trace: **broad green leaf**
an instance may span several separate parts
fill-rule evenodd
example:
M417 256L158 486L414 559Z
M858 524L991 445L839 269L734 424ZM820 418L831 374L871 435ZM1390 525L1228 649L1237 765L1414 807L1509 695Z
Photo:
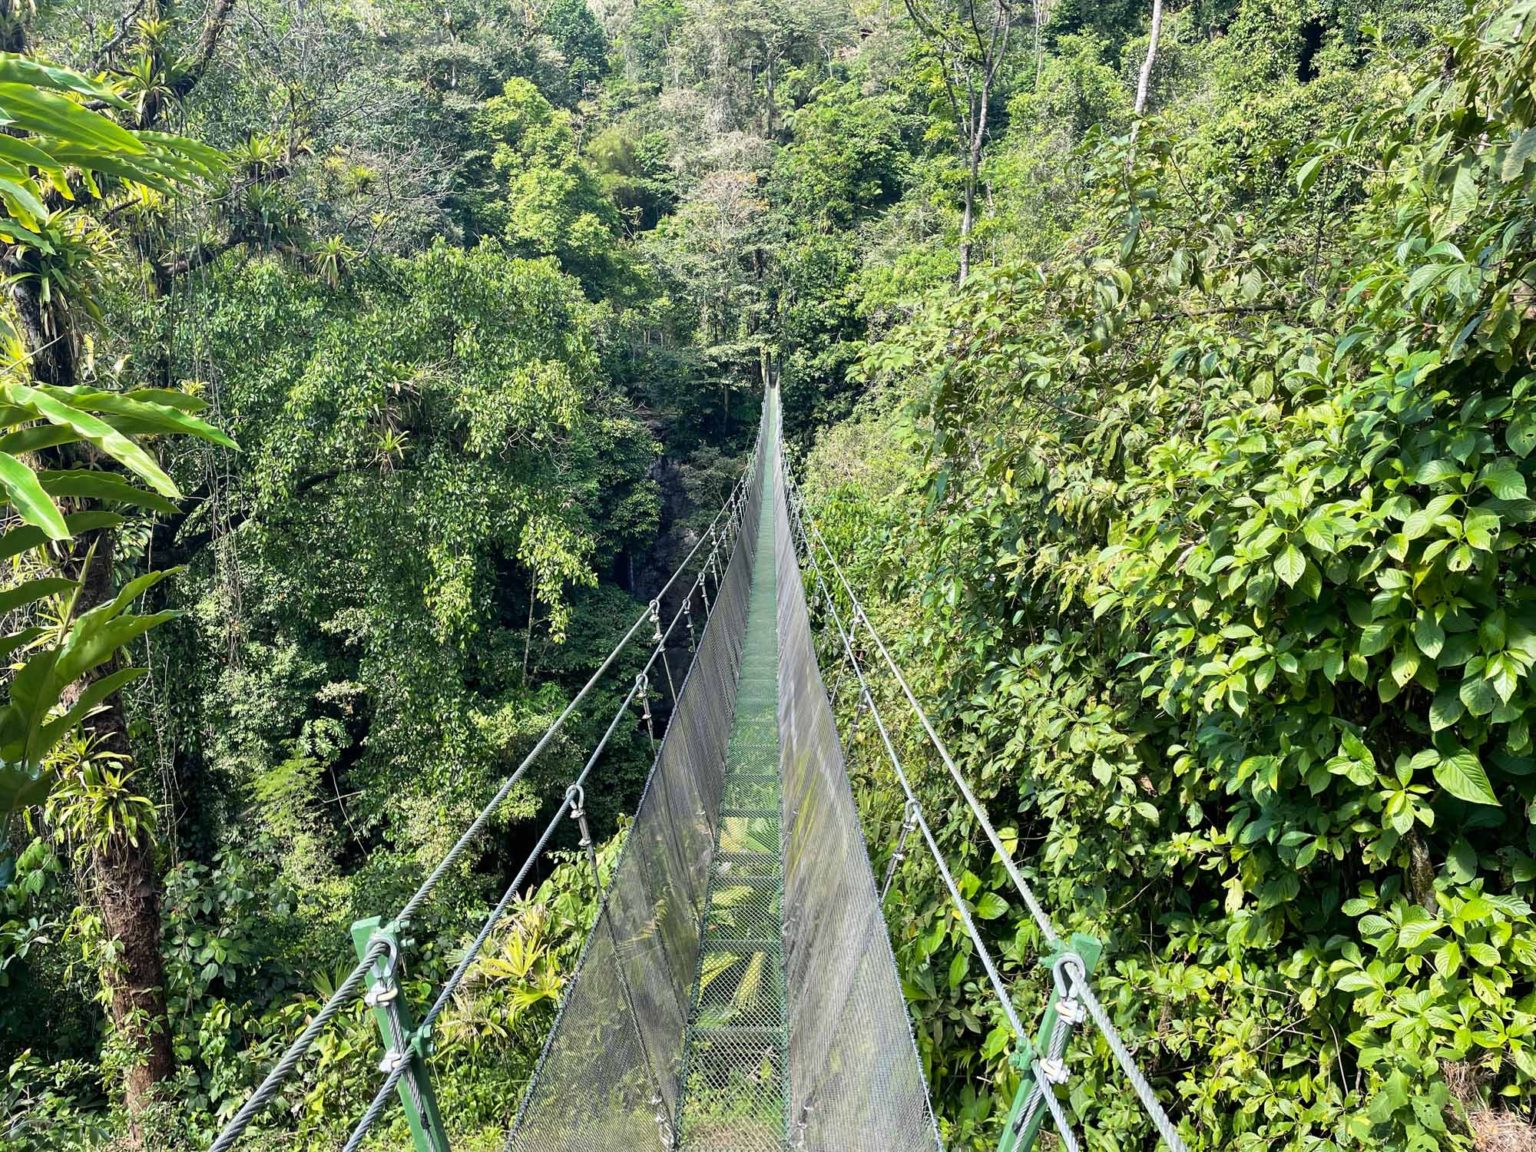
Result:
M1497 694L1493 686L1480 675L1471 675L1462 681L1459 691L1459 698L1471 714L1478 717L1489 715L1498 704Z
M1525 458L1536 448L1536 419L1527 413L1511 422L1506 430L1505 437L1508 446L1518 457Z
M1326 158L1326 155L1317 155L1308 160L1299 167L1296 174L1296 181L1298 192L1305 194L1315 182L1320 172L1320 167Z
M52 783L52 775L39 766L5 762L0 764L0 814L10 814L43 801L47 796Z
M52 496L99 500L131 505L170 515L178 511L177 505L154 492L142 488L115 474L96 470L82 469L62 471L46 471L39 474L39 479L44 489Z
M1294 544L1288 544L1274 562L1275 574L1289 586L1294 586L1302 577L1306 568L1306 562L1304 556Z
M0 487L4 488L7 500L24 521L39 528L49 539L60 540L69 538L70 532L62 514L43 487L34 471L12 455L0 451Z
M20 607L51 596L73 591L77 586L77 582L62 577L51 577L32 580L0 591L0 613L8 613Z
M1524 476L1511 464L1505 463L1487 468L1480 477L1481 483L1497 498L1503 500L1523 499L1528 494Z
M84 688L75 704L66 712L49 721L40 728L37 739L37 747L50 750L62 737L89 717L91 713L108 698L122 688L143 678L147 673L147 668L129 667L117 670L92 682Z
M47 219L49 212L36 191L26 182L0 177L0 199L4 200L12 215L27 223L40 227Z
M33 626L14 633L0 634L0 660L9 660L14 653L25 648L46 634L46 630L41 627Z
M209 175L213 175L228 167L229 158L224 152L201 141L185 137L149 130L141 130L136 134L141 141L182 157Z
M1428 509L1421 508L1410 514L1405 521L1402 529L1403 535L1407 540L1414 540L1423 536L1434 526L1435 514Z
M1477 756L1469 751L1463 750L1451 756L1442 758L1434 769L1434 777L1441 787L1453 796L1470 803L1497 806L1498 802L1488 778Z
M45 423L24 428L0 436L0 451L16 454L40 451L47 448L78 442L83 437L73 429L65 426Z
M1414 622L1414 640L1419 650L1426 656L1432 659L1438 656L1444 645L1445 635L1443 628L1428 615L1420 615Z
M953 958L949 970L948 977L950 988L957 989L962 984L968 969L968 959L964 952L957 952Z
M14 400L29 404L50 422L71 429L143 479L164 496L174 499L181 495L174 482L141 447L97 417L39 389L23 386L16 386L11 389Z
M1506 154L1501 169L1501 180L1506 183L1521 177L1527 162L1536 152L1536 127L1528 127L1518 136Z
M31 143L12 136L0 134L0 158L13 163L33 167L45 171L57 170L62 166L60 162L43 150Z
M26 56L7 52L0 52L0 83L15 84L72 92L102 101L118 108L128 108L128 104L109 87L69 69L47 65Z
M976 916L983 920L994 920L1005 914L1008 909L1007 902L994 892L987 892L975 903L974 910Z
M1429 485L1442 482L1460 475L1461 469L1454 461L1443 459L1434 459L1426 462L1418 467L1414 474L1414 479L1417 484Z
M0 560L5 560L29 550L43 546L50 540L42 529L31 525L12 529L0 536ZM123 518L118 514L102 512L71 513L63 518L71 536L75 536L87 531L116 527L123 523Z
M1475 168L1469 163L1464 163L1458 167L1454 180L1445 222L1446 232L1454 232L1468 219L1477 208L1479 192Z
M130 434L152 434L156 433L187 434L236 450L236 443L225 433L181 408L159 403L158 396L152 401L133 392L121 393L72 389L68 391L40 385L40 390L80 409L106 416L109 422L120 431Z
M0 111L15 124L35 133L77 146L100 150L108 154L141 155L146 147L132 134L110 119L86 108L54 91L35 88L23 83L0 82ZM46 143L47 150L57 154L57 149Z
M1436 695L1430 710L1431 730L1439 731L1450 727L1457 723L1465 713L1465 708L1459 696L1454 691L1443 687Z

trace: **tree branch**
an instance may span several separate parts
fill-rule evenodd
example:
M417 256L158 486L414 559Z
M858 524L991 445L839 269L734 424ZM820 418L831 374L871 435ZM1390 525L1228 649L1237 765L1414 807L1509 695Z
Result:
M133 4L121 14L117 22L114 32L92 57L92 70L99 71L105 67L126 38L130 28L144 8L146 0L134 0Z

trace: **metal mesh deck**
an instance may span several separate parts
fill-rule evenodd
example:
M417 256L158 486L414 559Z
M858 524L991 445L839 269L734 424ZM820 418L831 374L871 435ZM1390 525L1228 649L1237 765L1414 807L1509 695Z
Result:
M782 793L779 776L777 586L774 547L776 492L766 490L758 533L735 715L725 762L724 787L693 997L680 1122L681 1148L696 1152L778 1152L786 1147L787 1000L782 935L783 914Z

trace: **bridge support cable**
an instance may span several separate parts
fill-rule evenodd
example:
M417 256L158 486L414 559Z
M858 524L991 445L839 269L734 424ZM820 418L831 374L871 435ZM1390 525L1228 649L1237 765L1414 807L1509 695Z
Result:
M846 660L861 689L859 707L871 713L909 805L917 805L916 822L984 964L1019 1044L1014 1061L1023 1074L1001 1148L1006 1152L1030 1148L1039 1125L1041 1104L1047 1109L1068 1152L1076 1144L1055 1095L1054 1085L1065 1081L1065 1068L1060 1062L1071 1028L1085 1016L1091 1019L1161 1138L1171 1152L1187 1152L1182 1139L1092 988L1090 977L1100 946L1091 938L1076 934L1064 942L1017 866L873 624L802 499L786 465L782 464L796 530ZM996 853L1046 941L1044 961L1051 969L1057 995L1048 1005L1043 1028L1034 1039L1025 1034L1006 989L979 940L937 844L930 832L874 699L858 649L857 631L862 626ZM849 604L849 621L846 630L822 569L823 558Z
M658 662L670 688L674 677L666 654L675 632L686 615L691 625L691 606L695 593L707 604L706 579L712 567L718 587L722 578L717 553L736 548L749 509L748 490L755 485L757 450L712 521L655 596L563 710L396 915L359 944L359 960L216 1137L208 1152L229 1152L276 1097L321 1036L346 1007L377 984L385 972L393 973L393 960L383 969L378 965L399 951L400 937L440 881L484 829L491 817L647 626L652 628L649 658L577 782L584 780L609 742L621 718L657 672ZM377 1118L389 1096L413 1068L413 1061L385 1056L386 1080L346 1148L353 1149ZM545 846L572 799L569 792L556 817L486 923L493 927ZM707 542L711 547L665 629L661 627L662 605L693 567ZM429 1029L452 992L447 986L421 1024L406 1040L424 1056L430 1050ZM447 1152L446 1135L412 1125L417 1152ZM454 989L490 932L485 924L472 949L450 980ZM424 1101L419 1082L406 1084L408 1114ZM401 1052L389 1032L385 1037L391 1053ZM674 710L681 689L672 690ZM683 684L694 670L691 663Z
M541 857L563 819L575 813L589 777L637 697L641 682L637 680L614 715L606 731L575 780L567 789L562 803L546 826L536 844L490 914L484 919L478 932L426 1013L411 1043L420 1047L427 1042L433 1025L450 1000L491 934L504 917L506 909L522 887L537 860ZM388 1074L343 1147L343 1152L356 1152L373 1124L377 1122L392 1095L402 1086L402 1081L412 1070L410 1062L387 1058L384 1067ZM428 1145L427 1152L438 1152L439 1144ZM446 1139L443 1135L440 1147L446 1151Z

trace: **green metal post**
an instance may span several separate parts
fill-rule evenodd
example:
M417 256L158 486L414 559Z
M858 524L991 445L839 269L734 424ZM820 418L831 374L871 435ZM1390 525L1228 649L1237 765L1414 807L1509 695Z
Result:
M1043 1099L1037 1097L1036 1090L1054 1093L1054 1083L1040 1083L1037 1077L1037 1065L1049 1057L1052 1037L1063 1020L1070 1036L1070 1029L1081 1017L1082 1009L1073 1002L1067 1005L1069 1012L1075 1009L1078 1015L1063 1015L1061 1010L1064 1005L1061 987L1054 987L1035 1039L1023 1037L1012 1061L1022 1075L999 1146L999 1152L1028 1152L1034 1145L1047 1114ZM1084 977L1091 976L1102 954L1102 944L1092 936L1074 932L1069 940L1058 942L1057 948L1040 958L1042 965L1056 972L1066 954L1074 956L1081 965Z
M350 931L360 960L376 940L384 939L390 947L366 973L367 994L364 1001L371 1007L387 1051L380 1070L388 1073L400 1059L409 1065L397 1084L416 1152L451 1152L439 1112L426 1063L427 1036L416 1027L399 985L398 970L401 945L397 924L381 925L380 918L372 917L356 921Z

